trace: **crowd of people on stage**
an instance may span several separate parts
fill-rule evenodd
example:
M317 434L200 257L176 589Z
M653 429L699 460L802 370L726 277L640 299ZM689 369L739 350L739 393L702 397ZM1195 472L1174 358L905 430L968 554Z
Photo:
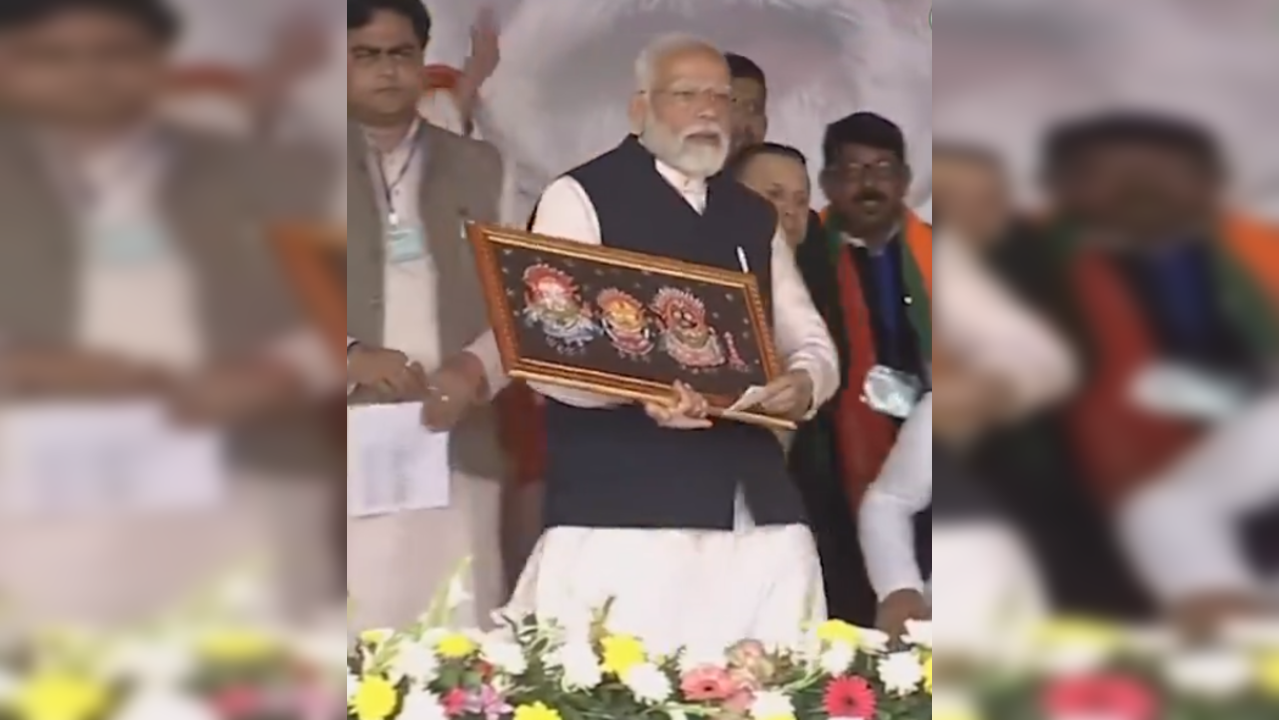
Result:
M328 217L338 172L269 131L235 136L195 130L162 114L180 25L163 0L0 0L0 369L7 387L34 397L161 395L187 418L228 428L235 470L213 505L139 521L132 513L96 522L0 524L0 585L53 614L127 614L168 599L243 552L270 555L282 598L294 610L341 606L342 569L354 627L407 625L464 559L470 559L465 623L485 624L498 607L578 621L608 602L613 621L660 644L795 640L803 619L827 615L899 633L912 618L958 629L1056 609L1140 620L1165 610L1196 625L1275 608L1279 597L1279 455L1268 449L1279 428L1279 233L1227 206L1228 164L1208 131L1171 117L1113 112L1062 123L1043 142L1044 211L1019 210L997 153L979 146L936 144L931 212L912 211L906 138L893 119L865 110L827 121L820 158L769 140L767 73L754 62L690 35L655 36L636 57L627 136L546 186L531 218L510 217L510 168L473 122L499 58L497 28L482 13L463 69L423 71L433 23L421 0L347 0L346 255L317 262L271 251L270 228ZM540 234L755 274L784 372L761 392L759 409L798 424L793 434L713 418L706 398L679 384L666 402L635 403L506 377L462 225L469 221L513 223ZM342 514L343 454L335 421L344 355L346 405L421 402L423 432L449 432L451 474L447 507ZM828 207L813 211L813 169Z

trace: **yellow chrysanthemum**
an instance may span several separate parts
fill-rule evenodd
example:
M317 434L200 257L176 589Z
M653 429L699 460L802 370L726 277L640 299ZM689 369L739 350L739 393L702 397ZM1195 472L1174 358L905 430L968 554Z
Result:
M97 716L102 712L108 701L108 690L100 684L87 678L60 674L36 676L18 691L14 704L18 717L34 720L82 720Z
M470 656L476 649L476 643L463 633L451 633L441 638L436 646L437 654L446 659L461 659Z
M981 720L979 716L974 712L970 710L965 710L956 709L952 710L944 710L936 712L932 715L932 720Z
M646 651L641 641L633 636L627 635L609 635L602 640L602 665L605 671L620 677L631 668L646 661Z
M926 657L923 667L924 672L925 688L927 693L932 694L933 692L933 659L931 655Z
M364 678L351 701L350 706L358 720L385 720L391 716L398 703L398 694L394 685L384 678L375 676Z
M1116 651L1123 643L1123 635L1110 625L1083 619L1063 619L1050 622L1043 626L1038 633L1038 639L1043 645L1054 648L1083 646Z
M1272 699L1279 699L1279 651L1273 651L1262 656L1257 669L1257 677L1258 687L1265 696Z
M817 629L817 637L826 644L844 644L855 647L858 645L861 635L860 629L844 621L836 619L831 619L820 624Z
M541 702L518 706L514 714L514 720L562 720L560 713Z
M209 662L220 664L249 664L269 658L278 651L278 647L273 639L260 633L240 630L225 630L210 633L201 638L198 643L198 652L202 658Z

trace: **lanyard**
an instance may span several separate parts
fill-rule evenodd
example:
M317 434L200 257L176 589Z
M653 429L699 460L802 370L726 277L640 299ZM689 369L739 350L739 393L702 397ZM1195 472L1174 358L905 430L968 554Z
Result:
M395 229L399 224L399 215L394 206L394 194L396 189L405 178L413 164L420 144L414 139L409 150L408 156L397 172L394 181L388 178L385 168L385 156L379 152L375 153L376 165L380 182L382 188L390 226Z

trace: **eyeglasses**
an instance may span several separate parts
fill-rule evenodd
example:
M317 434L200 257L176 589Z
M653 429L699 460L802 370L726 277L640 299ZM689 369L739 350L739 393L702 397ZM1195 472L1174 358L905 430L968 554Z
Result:
M832 179L841 182L885 181L895 180L900 177L903 169L899 163L884 161L870 164L851 163L829 167L826 172Z
M676 88L650 91L652 95L659 95L667 97L672 103L682 107L691 107L706 104L721 107L729 107L732 103L731 89L707 88L698 89L684 88Z

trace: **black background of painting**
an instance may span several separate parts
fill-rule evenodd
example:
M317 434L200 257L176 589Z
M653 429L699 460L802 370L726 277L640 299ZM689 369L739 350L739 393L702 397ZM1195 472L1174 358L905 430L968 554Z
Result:
M518 354L523 358L669 384L680 379L704 394L737 397L750 386L767 384L767 375L751 321L746 291L717 284L658 274L590 260L562 257L524 248L498 245L497 250L498 262L518 341ZM525 294L523 275L527 268L540 263L561 270L576 280L582 297L596 310L595 299L602 290L614 288L624 291L648 305L661 289L669 287L691 293L705 303L708 320L721 339L724 332L732 332L738 354L748 368L744 373L727 366L696 372L684 367L662 351L659 343L647 357L648 363L622 357L603 333L573 355L558 352L537 325L530 325L524 320ZM650 317L656 340L657 321L650 309Z

